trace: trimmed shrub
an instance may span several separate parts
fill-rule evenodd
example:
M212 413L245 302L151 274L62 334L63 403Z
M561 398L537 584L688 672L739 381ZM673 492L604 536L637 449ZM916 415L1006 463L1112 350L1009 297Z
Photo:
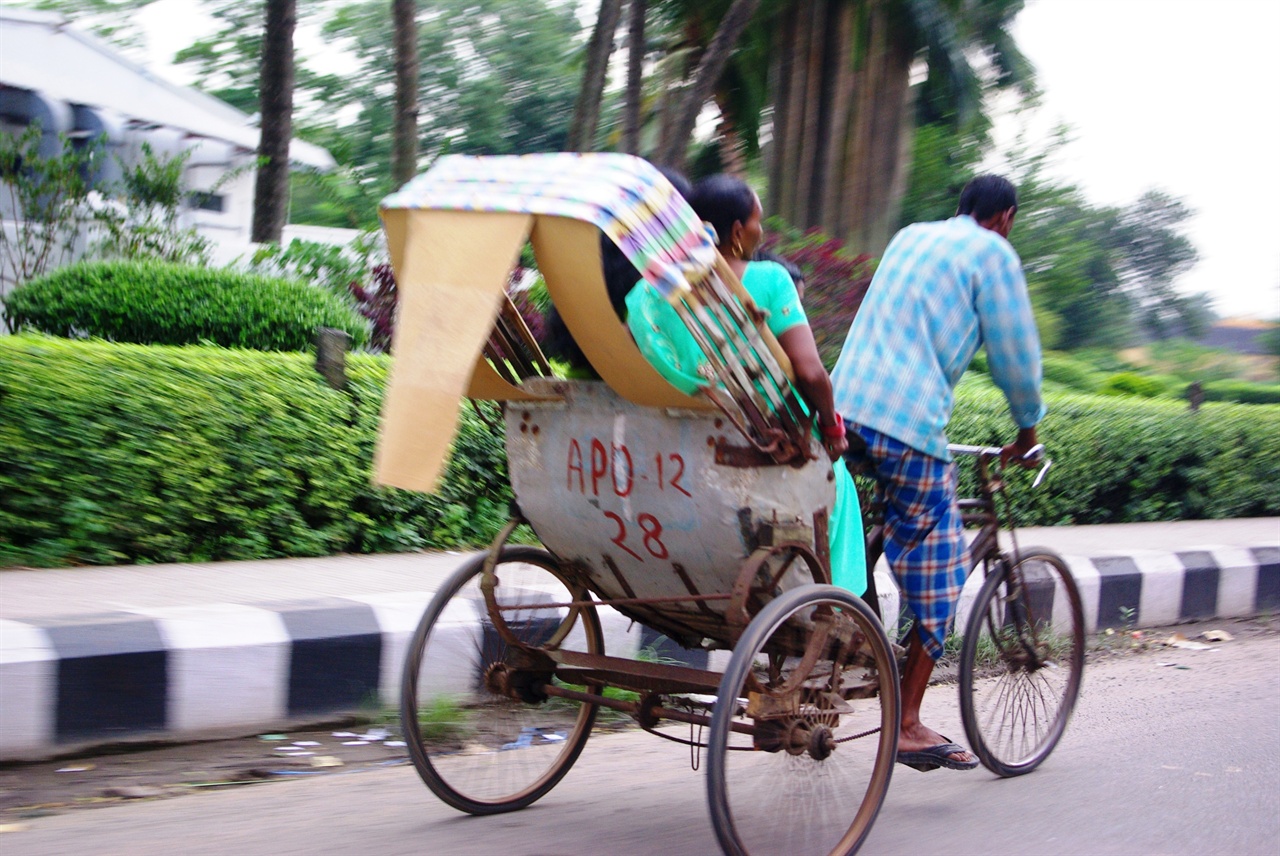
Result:
M1046 353L1043 357L1043 375L1045 380L1053 382L1076 392L1091 393L1098 391L1102 384L1103 378L1087 364L1060 353Z
M260 276L226 269L213 269L151 261L82 262L56 270L13 291L5 300L5 313L13 330L29 329L61 337L96 337L118 342L171 345L210 343L228 347L278 351L294 351L310 349L318 327L333 327L347 332L358 347L368 339L367 324L337 296L301 282Z
M202 347L149 347L19 336L0 338L0 544L0 565L96 564L241 559L451 546L486 541L505 520L510 496L500 435L468 411L441 491L431 496L372 487L368 478L387 361L353 354L349 395L326 387L307 356Z
M1246 404L1280 404L1280 384L1269 384L1230 380L1208 382L1203 385L1205 401L1222 401Z
M202 347L144 347L26 335L0 339L0 566L197 561L471 546L489 541L506 520L511 497L497 407L465 408L441 488L431 495L372 486L368 478L389 360L375 355L350 355L346 392L329 389L304 355ZM1280 515L1280 407L1210 403L1192 414L1182 401L1058 394L1047 396L1050 412L1039 432L1056 463L1044 486L1032 492L1020 472L1011 476L1020 525L1041 525ZM956 442L999 446L1013 435L1003 396L981 375L960 385L949 435ZM961 466L961 491L974 490L971 467Z
M1037 432L1055 463L1042 487L1030 491L1029 480L1014 474L1013 492L1020 525L1090 524L1188 519L1214 519L1280 515L1280 412L1280 407L1207 404L1193 414L1183 401L1059 394L1045 396L1050 411ZM975 385L957 389L957 404L947 433L952 442L995 446L1010 442L1014 432L1004 397L996 390ZM969 465L961 465L961 492L973 491L976 484Z
M1134 396L1146 398L1153 398L1162 395L1165 391L1165 385L1159 380L1155 378L1130 372L1123 372L1110 375L1097 391L1101 395L1124 396Z

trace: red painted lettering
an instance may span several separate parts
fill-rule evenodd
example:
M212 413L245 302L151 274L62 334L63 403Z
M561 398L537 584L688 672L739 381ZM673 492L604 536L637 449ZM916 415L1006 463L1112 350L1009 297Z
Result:
M680 480L684 474L685 465L682 456L678 454L671 454L670 458L677 468L676 472L671 481L671 486L686 496L691 497L691 493L680 484Z
M578 477L578 489L580 493L585 493L585 486L581 448L576 440L571 440L568 451L567 474L567 488L570 492L574 489L573 480L575 471Z
M624 522L620 516L613 512L604 512L605 517L611 520L615 523L617 530L611 541L624 551L637 560L643 562L643 558L625 544L626 534L626 527Z
M599 496L598 481L607 473L608 459L606 450L602 442L596 438L592 438L590 446L592 495Z
M612 477L615 494L620 497L626 497L631 493L634 478L632 460L629 450L624 444L613 444L612 448L613 454ZM623 477L620 480L620 470Z
M662 540L663 528L661 524L653 515L645 513L638 515L637 519L644 533L643 542L645 547L651 555L659 559L664 559L668 558L669 553Z

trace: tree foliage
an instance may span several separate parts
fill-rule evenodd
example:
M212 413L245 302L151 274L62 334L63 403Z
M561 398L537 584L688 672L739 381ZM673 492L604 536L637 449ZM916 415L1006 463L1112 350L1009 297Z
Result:
M1208 299L1205 295L1183 296L1174 289L1174 278L1195 263L1196 251L1182 231L1191 211L1179 200L1161 191L1149 191L1127 206L1099 206L1092 204L1078 186L1053 176L1052 165L1067 137L1063 129L1056 143L1033 152L1019 144L1008 156L1011 177L1019 189L1019 212L1010 240L1020 254L1037 307L1052 314L1057 335L1049 340L1064 349L1126 346L1146 338L1160 339L1199 334L1208 325Z
M36 0L31 5L37 9L61 14L102 38L127 49L138 49L144 44L145 39L134 12L150 4L154 0Z
M563 149L578 76L575 64L580 26L571 8L538 0L517 5L496 0L436 0L426 6L418 21L419 54L431 60L422 64L419 83L420 133L428 154L447 152L506 154ZM384 151L387 122L386 97L392 90L391 22L384 2L367 2L345 5L325 24L324 33L333 41L349 45L363 69L358 82L344 95L345 107L359 107L356 128L361 128L369 153Z
M1005 171L1019 188L1019 210L1010 239L1023 261L1044 345L1068 350L1090 347L1120 348L1148 339L1198 336L1212 318L1205 295L1183 295L1173 286L1177 276L1196 262L1197 253L1184 231L1191 212L1182 201L1162 191L1152 189L1127 206L1099 206L1091 203L1080 186L1057 177L1056 160L1069 141L1067 130L1061 127L1049 144L1033 147L1020 139L1003 155ZM913 180L904 203L902 224L952 217L963 185L982 169L990 147L979 129L936 122L919 127L915 141Z
M85 149L72 146L65 137L59 140L57 154L41 154L43 131L38 121L19 134L0 133L0 194L4 195L4 209L16 215L12 232L7 228L0 228L0 272L17 283L23 283L70 257L80 244L89 216L90 179L103 155L99 146Z

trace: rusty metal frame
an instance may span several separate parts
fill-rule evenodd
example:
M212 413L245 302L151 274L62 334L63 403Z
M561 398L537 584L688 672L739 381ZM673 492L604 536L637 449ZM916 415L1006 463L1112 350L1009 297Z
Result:
M773 545L763 545L755 550L742 565L733 587L732 596L725 617L734 645L751 620L750 599L753 594L763 591L773 591L796 558L802 558L814 574L815 579L825 579L827 575L823 570L819 559L808 544L798 541L783 541ZM771 557L785 551L792 553L792 557L781 565L778 571L771 578L767 587L754 584L760 571Z
M493 690L518 698L557 697L594 704L631 715L649 732L662 720L709 727L710 715L661 705L661 696L718 692L722 673L678 665L558 649L585 610L605 606L629 608L658 606L671 603L692 603L726 625L734 645L751 620L753 598L774 590L798 560L803 561L816 581L829 579L821 559L807 542L787 538L795 527L763 525L756 534L761 543L741 565L731 592L698 593L689 580L690 594L651 598L633 597L597 600L568 574L556 574L571 592L571 601L539 604L540 608L570 610L553 636L538 646L529 646L516 637L503 619L504 612L527 607L499 605L495 592L498 582L496 570L501 549L523 519L516 515L495 538L482 565L480 586L489 616L498 635L511 647L513 661L499 665L485 677ZM733 731L769 739L768 723L797 706L788 700L813 692L833 693L846 700L872 691L861 684L825 689L812 686L816 677L838 681L836 674L813 676L818 660L837 643L842 654L858 648L865 642L846 617L826 609L814 615L814 625L795 646L801 658L781 685L765 688L749 677L752 689L766 709L779 712L760 716L761 724L733 722ZM598 692L585 692L552 683L552 677L590 689L609 686L643 693L638 702L609 698ZM705 607L710 601L729 601L723 618ZM775 558L784 559L764 577L760 573Z

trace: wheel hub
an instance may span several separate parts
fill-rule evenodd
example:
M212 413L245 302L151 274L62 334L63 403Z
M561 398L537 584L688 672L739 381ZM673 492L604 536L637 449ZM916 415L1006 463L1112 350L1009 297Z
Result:
M831 755L837 745L831 730L826 725L819 725L810 731L807 749L810 756L815 760L820 761L824 760Z
M485 671L484 686L493 693L522 701L529 704L539 704L546 701L548 697L543 689L551 676L513 668L504 663L493 663Z
M827 725L814 723L805 719L794 719L787 721L757 722L755 736L755 749L772 752L786 751L789 755L798 756L807 754L815 760L821 761L830 756L837 745L833 731Z

